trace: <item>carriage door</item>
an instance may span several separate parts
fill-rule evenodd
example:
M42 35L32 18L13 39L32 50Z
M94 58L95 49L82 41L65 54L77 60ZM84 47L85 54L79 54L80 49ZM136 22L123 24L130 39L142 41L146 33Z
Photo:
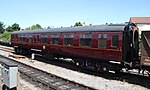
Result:
M33 43L36 43L34 44L39 43L40 43L40 35L36 34L34 35L33 36Z
M39 49L40 47L41 40L40 39L40 35L38 34L34 34L33 37L33 44L35 49Z

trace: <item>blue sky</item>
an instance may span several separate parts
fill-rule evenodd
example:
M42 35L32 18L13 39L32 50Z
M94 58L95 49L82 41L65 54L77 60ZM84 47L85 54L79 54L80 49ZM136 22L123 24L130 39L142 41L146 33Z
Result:
M95 25L109 23L122 23L128 21L130 17L137 16L150 16L150 0L0 0L0 7L1 5L0 12L0 21L4 22L6 26L14 24L12 23L17 23L22 27L20 28L25 28L33 25L38 23L39 24L43 27L52 26L57 27L61 27L61 26L65 27L69 27L74 24L74 23L79 21L84 22L87 24L93 23L91 24Z

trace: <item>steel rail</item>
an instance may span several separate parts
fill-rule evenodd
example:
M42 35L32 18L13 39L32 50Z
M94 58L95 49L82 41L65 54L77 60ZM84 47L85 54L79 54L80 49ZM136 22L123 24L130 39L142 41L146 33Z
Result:
M77 82L66 79L55 75L44 71L45 70L41 70L25 64L14 60L7 57L1 56L0 57L1 58L0 61L1 63L7 61L17 64L19 67L19 71L21 75L22 77L22 75L27 77L31 79L30 80L39 84L41 88L42 87L46 87L45 88L44 90L50 89L57 90L68 90L72 89L79 90L94 90L94 88L81 84L77 83Z

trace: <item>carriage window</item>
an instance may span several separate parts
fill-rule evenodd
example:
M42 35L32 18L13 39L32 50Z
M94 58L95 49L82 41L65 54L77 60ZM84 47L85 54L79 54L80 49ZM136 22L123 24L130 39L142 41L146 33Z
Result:
M98 38L102 38L102 34L100 34L99 33Z
M105 39L107 39L107 34L104 34L103 37Z
M117 47L118 47L118 36L117 35L113 35L112 38L112 46Z
M52 38L51 43L54 44L58 44L58 38Z
M80 46L84 46L91 47L92 45L92 34L80 34Z
M25 39L25 35L19 35L19 42L24 42L26 38Z
M73 38L64 38L64 45L72 46L73 44Z
M101 48L105 48L107 43L107 34L103 34L103 36L102 38L102 34L99 34L98 47Z
M46 34L42 34L42 43L47 43L48 41L48 35Z
M51 44L58 44L58 42L59 34L52 34L51 37Z
M74 34L64 34L64 45L72 46L73 44L73 40Z
M23 42L23 37L19 37L19 42Z
M47 43L48 39L47 41L47 38L43 37L42 39L42 43Z

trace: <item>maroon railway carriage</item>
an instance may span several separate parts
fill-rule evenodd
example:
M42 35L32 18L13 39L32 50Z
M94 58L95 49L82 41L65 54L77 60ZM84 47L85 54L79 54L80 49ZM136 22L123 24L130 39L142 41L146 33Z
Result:
M14 47L14 48L17 53L39 53L44 56L49 58L58 57L67 57L72 58L73 61L78 65L96 69L101 70L117 70L121 68L119 67L124 67L128 66L132 67L139 63L138 54L138 32L136 26L133 24L127 24L129 25L121 24L114 24L110 25L101 25L83 26L75 27L55 28L49 29L33 30L29 30L17 31L12 33L11 42Z

